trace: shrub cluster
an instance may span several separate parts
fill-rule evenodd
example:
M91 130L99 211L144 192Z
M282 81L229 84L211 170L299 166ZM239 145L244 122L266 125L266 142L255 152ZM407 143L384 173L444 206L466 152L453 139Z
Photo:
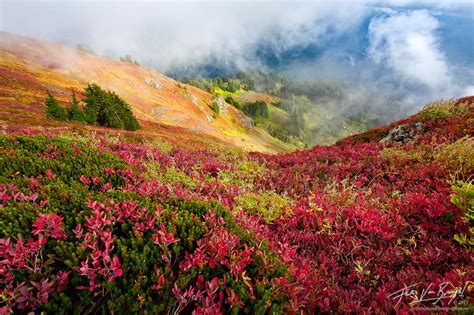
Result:
M268 118L269 114L268 105L263 101L256 101L253 103L245 104L242 109L247 115L253 118Z
M241 90L248 90L253 88L253 83L251 79L247 77L239 77L225 78L217 77L213 79L207 78L181 78L182 82L186 83L215 94L216 90L221 90L225 92L235 93Z
M147 181L135 169L104 147L100 150L62 138L17 135L13 137L0 136L0 192L0 312L103 313L143 312L158 313L217 313L283 313L287 298L280 289L287 278L286 266L262 243L258 243L236 224L229 212L216 202L176 199L177 192L173 192L155 180ZM183 157L176 151L175 156L182 161L194 161ZM212 173L213 166L202 167L203 172Z
M463 220L469 224L469 229L468 233L463 233L455 235L455 239L461 244L468 246L466 247L474 248L474 184L472 179L469 181L463 181L459 180L453 181L452 186L453 193L451 196L451 202L455 205L462 211L463 215Z
M240 110L242 110L242 105L230 95L228 95L225 99L226 102L231 105Z
M211 108L215 115L217 115L221 112L220 111L218 104L216 100L213 100L211 104Z
M243 208L247 212L251 214L255 214L262 218L265 222L270 223L276 219L281 218L285 215L287 215L291 212L289 209L290 203L288 199L284 198L277 194L273 192L269 191L258 194L253 193L249 193L235 198L236 206L238 208Z
M45 101L47 118L56 119L64 121L71 120L71 121L86 122L90 124L133 131L139 129L139 124L132 112L130 105L128 103L113 92L104 90L94 83L87 85L83 93L85 97L84 101L85 105L84 110L79 107L79 101L73 91L69 108L62 108L52 94L48 91Z
M445 101L443 100L427 104L423 109L417 116L418 120L422 122L429 120L440 120L447 119L453 116L462 116L468 113L468 104L457 104L457 101L454 99Z
M142 144L111 141L110 135L90 135L77 143L49 131L47 137L32 129L10 128L0 139L0 311L4 312L163 313L349 313L353 312L410 313L417 307L472 313L474 300L471 282L474 276L472 249L472 172L467 164L474 111L465 114L426 121L422 133L411 143L379 143L382 129L371 131L362 137L353 137L333 146L318 146L308 150L276 155L257 154L221 154L204 150L194 151ZM454 173L458 180L449 180ZM406 121L416 121L416 115Z

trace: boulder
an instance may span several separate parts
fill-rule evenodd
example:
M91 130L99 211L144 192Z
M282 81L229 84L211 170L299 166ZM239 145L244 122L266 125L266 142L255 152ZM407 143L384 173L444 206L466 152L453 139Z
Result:
M422 122L418 122L414 124L403 124L396 127L389 131L388 135L381 140L380 143L393 142L406 143L412 140L421 132L423 132L424 127Z

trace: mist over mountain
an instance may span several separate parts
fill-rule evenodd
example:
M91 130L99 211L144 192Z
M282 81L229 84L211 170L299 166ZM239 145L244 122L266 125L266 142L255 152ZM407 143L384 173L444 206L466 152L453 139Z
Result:
M80 43L90 46L97 54L115 58L128 54L140 63L174 76L227 76L240 72L259 70L273 72L297 80L327 80L348 82L395 98L400 101L406 111L413 112L428 100L461 96L474 93L474 39L472 33L474 22L472 1L402 1L356 1L310 2L218 2L187 1L174 3L157 1L145 2L103 2L38 1L1 1L1 30L42 39L63 42L74 46Z

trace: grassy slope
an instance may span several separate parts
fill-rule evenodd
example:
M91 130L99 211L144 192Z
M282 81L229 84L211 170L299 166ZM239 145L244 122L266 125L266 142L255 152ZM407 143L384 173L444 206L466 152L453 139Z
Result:
M89 82L94 82L107 89L113 90L130 103L135 113L145 127L143 131L152 135L166 126L173 128L169 135L182 132L186 134L190 132L203 141L217 142L229 146L236 146L246 150L276 152L284 150L284 145L259 128L245 129L239 121L243 114L227 104L228 114L221 114L210 122L212 95L192 86L182 85L152 69L100 57L57 44L42 42L2 32L0 42L0 103L3 123L8 125L21 123L31 125L54 125L54 122L45 122L43 110L43 101L46 90L50 90L62 102L67 103L72 88L79 92ZM147 80L160 83L161 87L157 88L147 83Z

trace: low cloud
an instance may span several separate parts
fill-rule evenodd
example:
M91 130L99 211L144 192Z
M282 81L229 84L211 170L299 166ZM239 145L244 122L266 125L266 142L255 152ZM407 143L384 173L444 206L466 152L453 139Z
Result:
M231 64L241 68L260 66L256 50L263 44L277 56L293 47L305 47L335 33L343 32L359 22L366 9L362 3L351 6L351 10L347 10L347 5L322 3L264 2L111 2L104 1L90 2L60 2L23 1L3 3L1 30L33 36L49 40L58 40L72 44L83 42L94 48L98 53L114 57L128 53L141 62L152 65L163 71L176 67L198 64L210 59L215 59L224 64Z
M442 49L437 32L441 26L438 19L426 10L416 10L402 13L393 11L386 16L373 18L370 23L368 34L369 40L368 55L375 63L385 65L389 71L393 71L393 80L414 86L414 90L424 90L424 95L407 95L404 100L412 104L418 102L427 96L432 99L454 97L463 95L467 87L458 84L454 71L454 66L451 65Z
M420 106L431 99L452 97L470 93L474 90L472 58L466 66L452 63L441 44L438 34L443 26L438 17L439 12L463 14L473 9L472 3L460 1L325 1L320 2L226 1L220 2L190 1L149 1L145 2L91 1L2 1L0 3L0 30L47 40L63 42L74 46L81 43L91 46L98 54L114 58L128 54L141 63L165 72L175 69L213 65L243 70L267 69L271 67L262 55L262 48L281 64L286 65L285 72L297 78L346 80L394 95L408 104ZM298 54L311 46L318 52L309 60L299 60ZM467 33L465 38L458 39L474 41ZM291 61L291 55L295 50L297 56Z

